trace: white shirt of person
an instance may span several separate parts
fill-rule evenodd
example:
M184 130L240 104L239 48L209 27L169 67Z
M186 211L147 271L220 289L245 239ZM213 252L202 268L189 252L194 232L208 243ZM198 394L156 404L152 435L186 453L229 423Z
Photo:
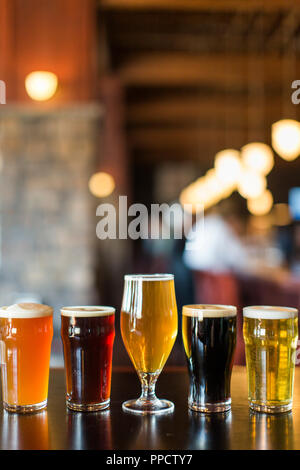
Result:
M184 262L189 269L196 270L217 272L242 271L246 264L246 251L243 245L228 224L224 221L222 217L218 215L207 215L204 220L198 222L193 226L188 235L183 256Z

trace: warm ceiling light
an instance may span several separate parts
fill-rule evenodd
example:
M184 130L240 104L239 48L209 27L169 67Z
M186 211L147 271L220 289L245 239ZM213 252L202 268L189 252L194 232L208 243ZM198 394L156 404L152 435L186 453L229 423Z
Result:
M275 151L284 159L288 161L292 161L298 157L300 153L300 123L297 121L289 119L285 119L277 122L272 125L272 145Z
M205 193L204 189L204 178L200 178L193 183L189 185L184 189L182 191L180 195L179 200L182 206L186 206L184 210L189 210L188 206L190 205L191 211L195 213L203 208L204 204Z
M241 155L244 166L256 172L266 175L271 171L274 165L274 158L272 149L267 145L263 143L258 142L254 142L246 145L242 147L241 151Z
M28 94L33 100L38 101L44 101L48 100L53 97L56 92L58 84L58 78L54 73L45 71L35 71L26 76L25 83L25 87Z
M218 177L215 169L211 169L206 174L206 175L199 178L194 182L185 188L181 193L179 198L181 205L185 205L190 204L194 213L202 208L206 209L219 203L223 199L230 196L235 188L235 185L227 181L221 180Z
M221 181L225 181L231 183L235 183L238 181L241 171L241 165L240 154L237 150L231 149L225 149L225 150L218 152L215 157L215 168L217 177Z
M268 214L271 210L273 205L273 198L272 194L269 190L265 190L258 198L248 199L247 204L248 209L251 214L256 215L264 215Z
M259 197L265 189L267 184L266 179L264 176L251 170L244 169L241 174L238 184L238 191L242 197L246 198L246 199Z
M290 211L289 205L285 203L278 203L274 205L272 213L273 217L273 224L277 226L283 226L288 225L291 223L292 219Z
M90 191L94 196L99 197L106 197L108 196L114 191L115 187L115 183L114 179L110 174L103 172L99 172L92 175L92 176L89 181L89 187Z

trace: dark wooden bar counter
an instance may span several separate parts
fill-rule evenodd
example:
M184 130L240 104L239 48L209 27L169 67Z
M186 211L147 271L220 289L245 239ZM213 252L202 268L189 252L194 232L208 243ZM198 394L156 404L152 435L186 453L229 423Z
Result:
M136 450L149 449L153 450L226 449L300 449L300 369L296 369L294 401L294 408L292 413L274 416L250 412L247 404L246 371L244 367L235 367L232 379L232 411L224 415L206 416L188 410L187 405L188 377L184 368L166 369L159 378L158 387L158 396L171 399L175 404L175 411L172 415L158 417L152 416L133 416L122 412L121 404L124 400L136 397L139 392L139 384L136 375L128 369L116 369L113 374L111 409L95 413L76 413L66 409L64 396L65 390L64 371L60 369L51 369L48 411L26 416L11 414L1 410L0 417L0 449L75 449Z

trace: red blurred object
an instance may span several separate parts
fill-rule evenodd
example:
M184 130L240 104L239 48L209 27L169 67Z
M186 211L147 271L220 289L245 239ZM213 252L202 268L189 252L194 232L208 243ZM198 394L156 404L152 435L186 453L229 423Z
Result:
M240 365L245 365L245 352L242 328L242 311L240 298L239 285L238 281L234 275L230 273L216 273L201 271L194 271L195 293L195 299L196 303L205 304L219 304L236 306L238 310L237 321L237 343L234 363Z

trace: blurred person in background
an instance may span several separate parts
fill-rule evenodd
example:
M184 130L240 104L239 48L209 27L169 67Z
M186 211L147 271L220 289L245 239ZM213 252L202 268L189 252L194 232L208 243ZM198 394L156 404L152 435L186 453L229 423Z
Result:
M193 226L188 237L190 239L186 242L183 257L184 263L191 270L215 272L216 273L220 272L243 271L247 265L247 251L241 238L245 233L245 210L237 200L233 199L223 201L217 206L207 211L204 217L204 227L202 221Z

